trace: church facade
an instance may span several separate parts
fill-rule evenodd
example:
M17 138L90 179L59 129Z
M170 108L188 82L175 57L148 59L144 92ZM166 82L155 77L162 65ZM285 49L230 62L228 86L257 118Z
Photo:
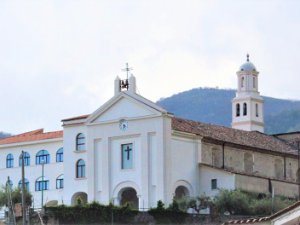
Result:
M0 140L0 182L3 186L7 181L13 187L20 185L21 170L19 157L24 150L26 186L33 195L35 206L62 204L75 205L79 199L85 202L97 201L103 204L121 205L129 202L132 206L142 210L156 206L158 200L162 200L165 204L169 204L173 198L180 198L184 196L216 195L220 189L241 189L265 194L271 191L278 195L293 197L298 196L298 153L294 144L300 137L300 133L272 135L263 134L263 100L258 91L258 72L248 57L246 63L242 65L237 73L238 79L237 95L232 102L232 128L214 125L178 118L171 113L136 93L136 79L132 74L126 81L116 77L114 96L93 113L62 120L63 131L45 133L40 129Z

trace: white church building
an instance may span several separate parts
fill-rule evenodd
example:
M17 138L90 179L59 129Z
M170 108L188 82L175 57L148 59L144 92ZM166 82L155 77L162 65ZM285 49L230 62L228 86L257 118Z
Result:
M9 176L10 184L14 187L21 185L21 168L20 159L21 151L25 152L25 167L26 187L32 194L34 198L34 206L62 204L75 205L79 196L83 202L99 201L99 203L121 205L128 202L141 210L156 206L158 199L168 205L174 197L207 195L212 196L216 194L220 188L233 189L238 188L251 189L259 188L259 183L252 179L260 179L262 188L256 191L265 192L269 189L263 185L265 180L271 180L275 186L286 188L286 184L291 185L291 196L297 181L296 174L289 177L287 170L282 169L284 176L278 177L276 171L272 174L267 174L256 159L258 154L268 157L280 158L284 154L288 161L290 157L292 174L296 173L295 168L297 159L293 148L276 137L263 134L263 100L258 91L258 73L255 67L247 57L247 63L243 64L237 73L238 77L238 87L236 96L232 102L232 128L213 125L177 118L171 113L136 93L136 79L132 74L128 79L122 80L117 77L114 83L114 96L99 108L89 115L85 115L62 120L64 130L46 133L41 129L5 138L0 140L0 183L4 186ZM234 157L233 150L244 154L240 157ZM256 183L244 185L247 179Z

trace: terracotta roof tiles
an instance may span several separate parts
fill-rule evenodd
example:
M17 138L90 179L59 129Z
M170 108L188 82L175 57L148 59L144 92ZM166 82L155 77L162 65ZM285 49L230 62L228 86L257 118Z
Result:
M63 131L59 131L49 132L44 133L43 129L39 129L37 130L36 130L20 134L8 137L0 140L0 145L1 145L16 143L22 142L37 141L50 139L61 138L63 137Z
M284 153L297 154L297 150L283 141L273 136L262 133L255 131L247 131L230 128L222 126L207 124L190 120L183 119L174 117L172 120L172 129L178 131L190 133L194 134L199 135L205 138L245 146L272 151Z

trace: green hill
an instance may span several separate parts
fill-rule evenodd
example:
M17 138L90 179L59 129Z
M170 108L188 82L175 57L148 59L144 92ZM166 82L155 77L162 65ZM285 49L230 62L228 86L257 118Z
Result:
M3 138L10 136L10 134L4 132L0 132L0 139Z
M230 127L231 125L231 101L235 95L235 90L231 90L211 88L197 88L191 90L179 93L167 98L160 99L157 103L170 112L177 116L198 121ZM300 101L296 101L272 98L264 96L265 128L265 132L270 134L288 132L300 130Z

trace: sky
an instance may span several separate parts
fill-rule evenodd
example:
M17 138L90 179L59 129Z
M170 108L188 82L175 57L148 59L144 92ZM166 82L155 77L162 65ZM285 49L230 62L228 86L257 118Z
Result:
M62 130L61 119L93 112L113 96L115 77L127 78L122 69L128 61L132 73L136 76L138 93L155 102L161 98L194 88L203 87L214 87L235 89L237 84L236 72L241 64L245 62L247 52L259 72L259 90L262 95L279 98L300 99L299 83L300 77L298 67L300 63L300 1L296 0L194 0L115 0L105 1L67 0L47 1L29 0L25 1L3 0L0 4L0 130L14 134L42 128L46 131Z

